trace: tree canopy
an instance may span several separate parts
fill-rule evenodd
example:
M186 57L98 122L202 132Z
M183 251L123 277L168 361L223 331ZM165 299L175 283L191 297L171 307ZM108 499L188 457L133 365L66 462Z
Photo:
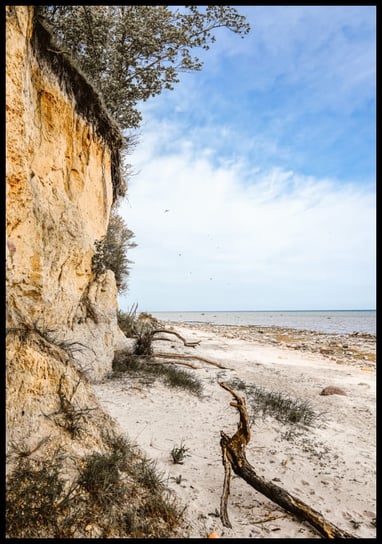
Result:
M140 102L159 94L165 89L173 89L175 84L179 82L179 73L200 70L203 65L199 58L191 53L194 48L208 50L216 40L215 31L220 28L225 28L243 37L251 30L244 16L240 15L233 6L162 6L133 5L117 6L69 6L41 6L40 13L49 24L58 45L75 59L81 69L100 93L109 112L122 129L138 128L142 119L138 106Z

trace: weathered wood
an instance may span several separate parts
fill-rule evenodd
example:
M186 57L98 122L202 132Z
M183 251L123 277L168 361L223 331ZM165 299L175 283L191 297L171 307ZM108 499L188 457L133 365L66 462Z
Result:
M174 335L180 339L186 347L195 347L195 346L200 344L200 340L198 341L188 341L179 334L179 333L165 329L156 329L152 331L152 335L159 333L165 333ZM152 340L168 340L164 338L154 338L153 336Z
M221 506L220 510L221 514L220 516L223 524L226 527L232 528L232 525L229 519L228 515L227 506L228 498L230 491L231 466L226 454L226 450L223 450L222 453L224 469L225 469L225 474L223 487L223 491L221 499Z
M153 357L161 357L179 359L194 359L217 367L221 369L230 369L218 363L205 358L190 354L182 354L160 353L154 353Z
M356 538L355 536L339 528L324 518L321 513L311 507L279 486L259 476L246 458L245 448L250 439L249 421L245 399L241 397L231 388L223 382L219 382L220 386L232 394L235 400L229 404L238 409L240 418L236 433L231 438L221 430L221 440L222 458L225 471L225 478L221 506L221 520L224 526L231 527L227 513L227 500L229 492L229 482L226 481L230 474L226 468L228 461L234 472L255 489L290 513L307 522L324 537L329 539L340 538Z
M186 366L193 369L199 369L201 368L184 361L163 361L162 363L156 362L146 362L146 364L156 365L163 364L176 364ZM159 357L169 357L171 356L160 355L159 353ZM156 357L157 355L153 356Z

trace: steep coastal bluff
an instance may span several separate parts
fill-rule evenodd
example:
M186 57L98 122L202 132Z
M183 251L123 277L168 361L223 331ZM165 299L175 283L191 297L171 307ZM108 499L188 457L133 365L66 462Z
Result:
M52 44L49 32L37 17L33 6L9 6L7 10L6 67L6 154L7 171L6 204L7 252L7 329L36 329L55 338L56 342L65 342L77 347L73 357L92 380L99 380L110 370L115 349L123 345L125 338L117 326L117 289L112 271L96 275L91 264L96 250L96 242L105 236L112 205L123 185L120 173L120 150L122 143L120 131L105 110L97 93L64 53Z
M22 458L45 459L59 450L71 453L66 461L66 471L75 470L74 458L92 451L106 450L105 432L114 428L114 422L100 409L91 384L110 372L115 349L125 346L127 340L117 325L117 290L113 272L96 273L92 264L96 249L95 242L103 238L106 232L112 205L122 190L119 160L122 141L120 132L103 107L98 94L65 55L52 44L49 32L37 16L34 6L7 6L6 11L6 224L7 244L6 267L6 364L7 471L11 474L15 461Z

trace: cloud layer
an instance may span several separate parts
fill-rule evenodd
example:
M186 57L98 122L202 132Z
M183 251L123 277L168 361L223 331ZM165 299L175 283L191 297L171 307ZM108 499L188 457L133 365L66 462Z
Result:
M155 154L150 143L164 133L159 129L157 133L149 135L138 151L135 163L140 170L139 175L131 181L128 201L122 205L121 212L136 235L138 247L131 252L130 258L135 261L131 274L129 294L125 302L139 302L140 306L151 310L320 309L337 309L374 307L375 257L375 196L356 185L339 184L329 179L317 179L274 168L267 171L253 171L244 163L217 166L206 156L199 156L188 142L180 142L178 154Z
M375 45L375 6L241 6L239 11L247 16L254 31L243 40L223 29L211 50L201 55L205 63L202 72L184 75L174 91L164 93L141 106L144 120L138 145L129 160L138 174L131 179L128 199L121 207L121 211L138 244L129 257L133 260L129 292L120 301L124 309L137 301L142 311L181 310L363 309L375 307L376 226L375 221L375 98L376 68Z

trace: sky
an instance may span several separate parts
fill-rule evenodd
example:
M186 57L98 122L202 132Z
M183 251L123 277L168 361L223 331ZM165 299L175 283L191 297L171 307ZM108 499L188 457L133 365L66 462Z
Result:
M251 33L243 38L225 29L219 29L210 50L197 54L204 62L202 71L182 74L180 84L142 104L143 121L139 131L138 143L128 158L135 174L129 179L128 195L118 210L135 236L137 247L129 251L128 258L132 261L127 292L119 297L120 308L126 312L136 303L139 311L261 311L374 309L376 305L376 6L237 6L251 26Z

